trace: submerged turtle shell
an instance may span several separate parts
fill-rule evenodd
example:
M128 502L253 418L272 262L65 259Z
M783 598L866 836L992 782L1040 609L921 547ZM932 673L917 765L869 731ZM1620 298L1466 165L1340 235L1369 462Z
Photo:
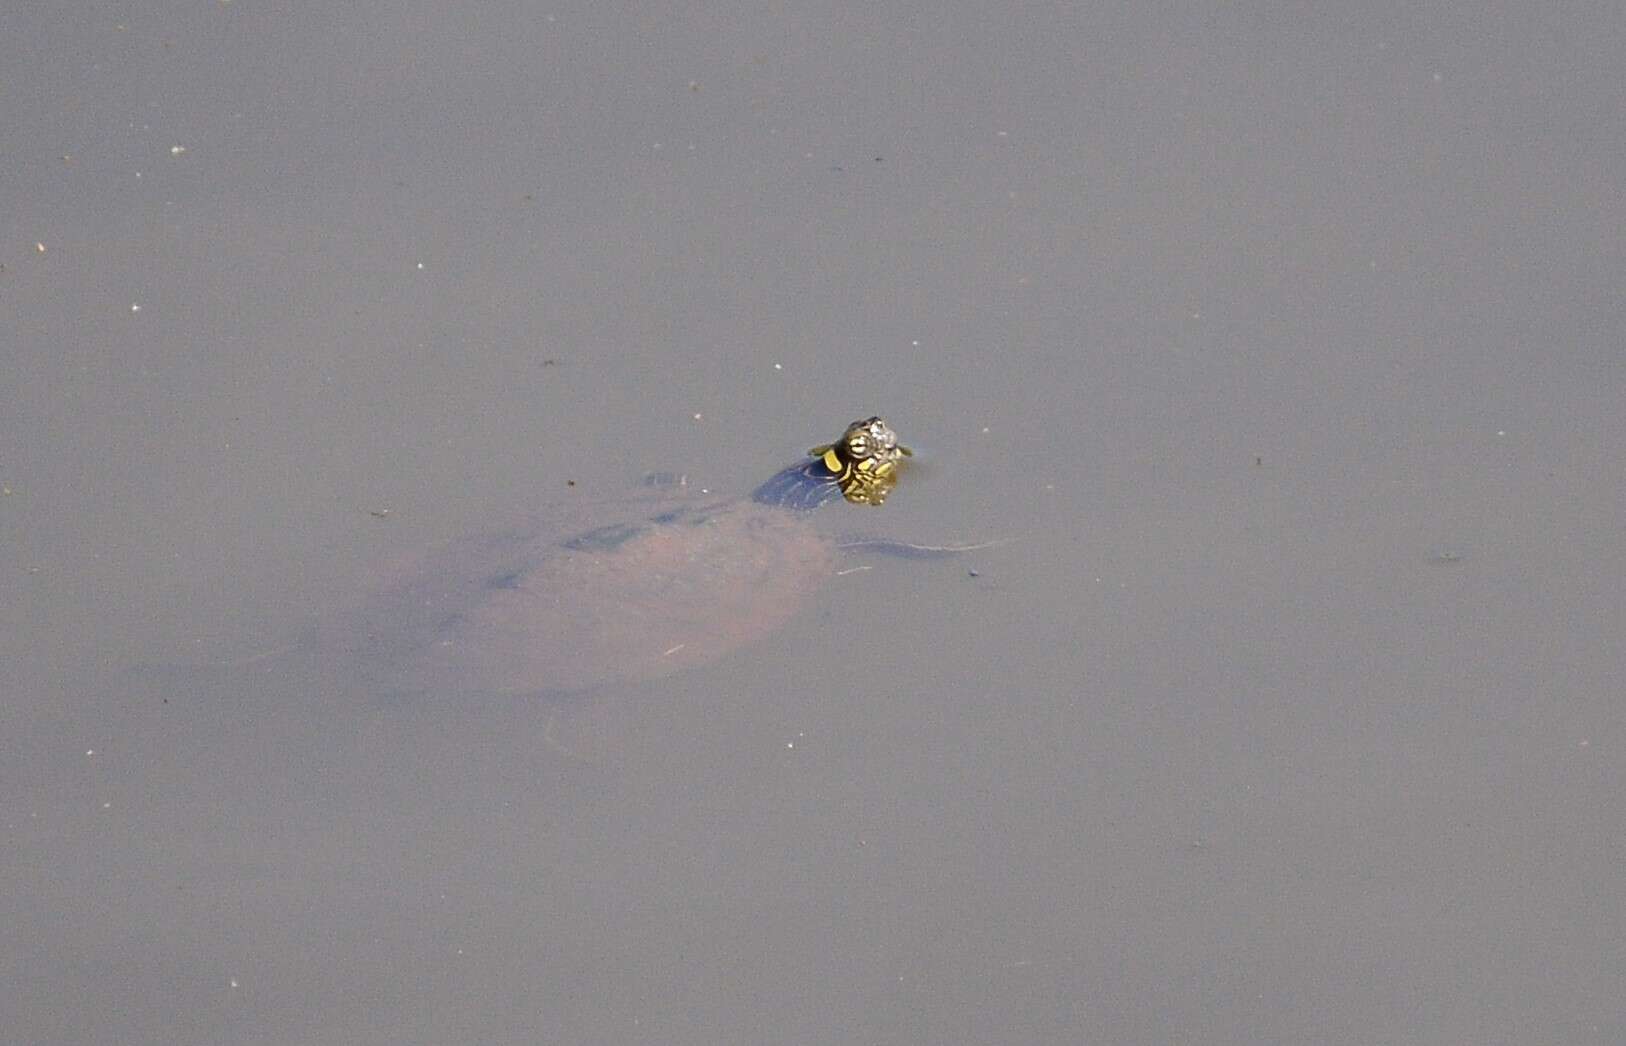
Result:
M456 542L430 554L374 595L344 626L327 630L327 648L340 651L367 677L395 689L448 693L571 694L611 683L648 681L707 663L782 627L834 569L835 545L809 524L810 511L835 500L878 506L896 481L899 462L910 453L881 418L852 422L837 443L812 450L810 458L774 475L748 498L725 500L688 499L681 484L669 481L638 499L582 507L576 514ZM867 547L910 554L937 554L966 550L872 542Z
M364 674L394 687L445 692L573 693L609 683L651 680L710 662L783 626L834 568L834 545L811 526L805 513L749 499L697 503L668 489L661 497L596 506L601 525L580 530L542 523L456 542L432 553L370 599L338 645L361 666Z

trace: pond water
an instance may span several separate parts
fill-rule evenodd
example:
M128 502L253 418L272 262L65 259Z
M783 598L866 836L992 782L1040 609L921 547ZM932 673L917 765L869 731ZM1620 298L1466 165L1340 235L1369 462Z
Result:
M7 552L0 597L0 1024L27 1043L855 1042L1616 1042L1626 1035L1626 911L1620 903L1626 668L1621 319L1622 15L1300 12L1284 19L944 7L640 10L495 4L453 14L389 3L288 13L240 2L183 10L141 3L16 14L0 37L11 223L0 253L0 532ZM577 703L606 747L585 758L555 743L549 701L392 690L307 639L439 543L672 473L719 497L740 495L854 418L882 413L917 455L884 508L820 510L826 535L995 545L944 560L851 559L763 638L678 675L600 686Z

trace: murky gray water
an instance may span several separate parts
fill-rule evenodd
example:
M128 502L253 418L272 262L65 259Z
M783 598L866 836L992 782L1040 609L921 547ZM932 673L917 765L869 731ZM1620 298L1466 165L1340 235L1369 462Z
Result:
M0 1039L22 1043L1036 1042L1615 1043L1626 1037L1626 713L1622 256L1626 17L1501 10L1233 15L934 7L645 10L491 4L457 14L392 4L296 9L237 3L37 9L0 15L7 235L0 247L0 797ZM896 423L921 464L883 509L822 524L922 542L1011 540L959 561L873 561L829 581L785 629L706 668L597 695L621 710L613 761L562 758L535 704L385 693L301 640L429 546L574 497L616 496L655 470L731 495L872 412ZM853 613L895 622L887 638L853 641Z

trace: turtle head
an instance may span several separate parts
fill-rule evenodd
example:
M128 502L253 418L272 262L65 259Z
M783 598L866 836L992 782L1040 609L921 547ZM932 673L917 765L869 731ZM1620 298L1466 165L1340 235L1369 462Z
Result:
M897 480L900 462L912 452L900 445L895 431L880 417L872 417L851 423L837 442L809 450L810 459L781 471L755 491L752 498L761 503L803 510L819 507L839 495L854 504L881 505Z
M812 456L821 458L847 501L857 504L881 505L897 480L900 463L913 452L899 444L896 432L881 417L871 417L850 423L837 443L809 451Z

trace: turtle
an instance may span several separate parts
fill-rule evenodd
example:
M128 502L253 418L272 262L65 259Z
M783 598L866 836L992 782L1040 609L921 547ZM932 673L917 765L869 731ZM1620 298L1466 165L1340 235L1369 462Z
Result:
M834 501L873 507L883 504L911 453L884 420L875 416L851 423L836 442L816 447L745 496L722 500L693 496L682 478L654 476L634 498L591 505L561 520L542 518L516 528L464 538L432 551L373 594L332 641L371 679L398 693L533 695L552 698L586 694L614 684L647 682L703 665L782 628L823 581L834 575L841 554L855 549L913 557L947 556L986 545L919 545L888 541L837 542L810 525L810 513Z

